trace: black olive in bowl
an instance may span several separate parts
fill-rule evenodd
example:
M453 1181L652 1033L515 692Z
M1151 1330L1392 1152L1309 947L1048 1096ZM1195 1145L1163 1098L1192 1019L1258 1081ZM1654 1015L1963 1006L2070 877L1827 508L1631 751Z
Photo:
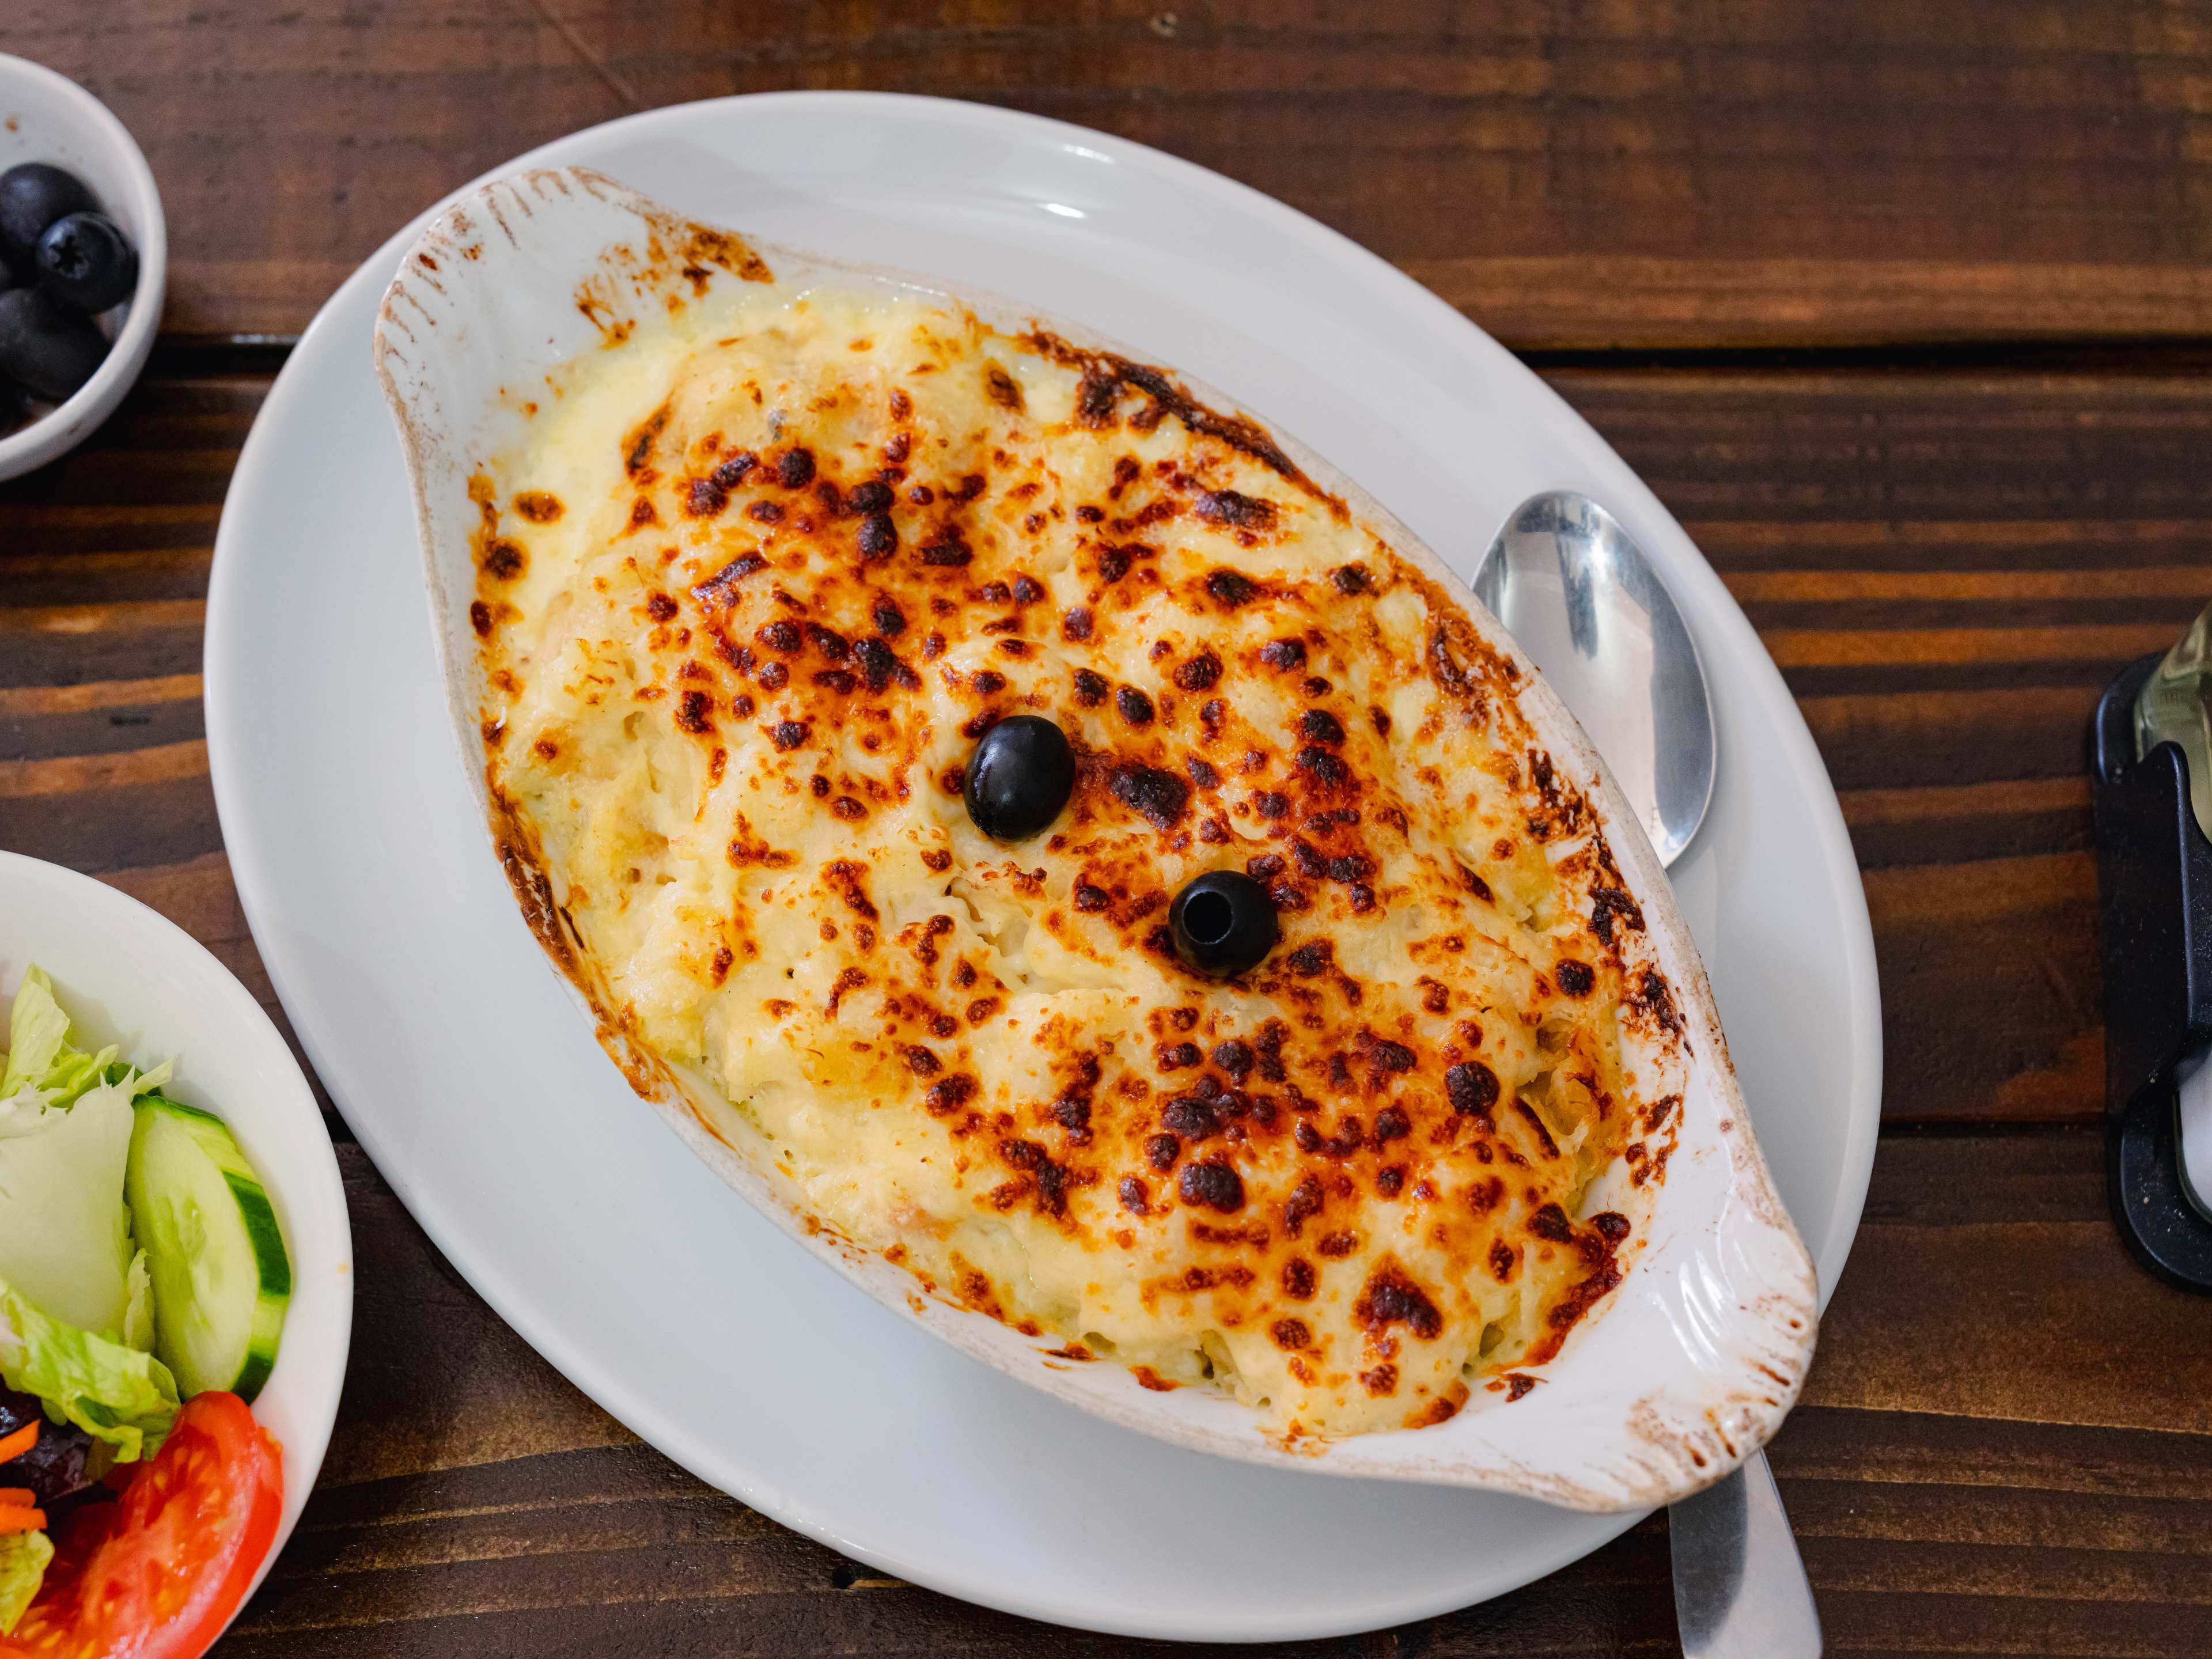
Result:
M103 213L82 212L66 216L46 228L36 247L36 275L39 284L58 301L82 313L96 313L106 311L129 297L137 284L137 253L119 228Z
M0 374L40 399L57 404L64 402L93 377L108 352L109 342L86 315L59 305L40 289L24 288L0 291Z
M1025 840L1041 832L1056 818L1073 793L1076 775L1075 759L1065 733L1050 720L1033 715L1017 715L998 722L980 739L965 769L964 800L970 818L984 835L1002 842Z
M34 252L40 236L57 221L76 213L96 210L98 205L83 183L64 169L45 162L27 162L0 172L0 255L26 278L34 267Z

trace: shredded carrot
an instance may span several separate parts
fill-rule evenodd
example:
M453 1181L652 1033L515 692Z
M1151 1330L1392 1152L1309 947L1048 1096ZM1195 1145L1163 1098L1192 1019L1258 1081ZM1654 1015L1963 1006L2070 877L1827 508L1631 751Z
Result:
M0 1487L0 1506L32 1506L37 1503L36 1495L33 1489L26 1487Z
M46 1516L42 1510L26 1505L0 1505L0 1536L28 1531L44 1531L46 1527Z
M0 1438L0 1463L4 1463L27 1453L35 1445L40 1425L33 1421Z

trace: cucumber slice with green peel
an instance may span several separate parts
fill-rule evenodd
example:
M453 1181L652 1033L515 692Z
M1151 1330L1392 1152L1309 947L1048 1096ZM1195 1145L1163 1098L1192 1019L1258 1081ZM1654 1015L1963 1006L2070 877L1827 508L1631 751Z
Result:
M156 1357L170 1368L185 1398L207 1389L226 1389L251 1402L273 1368L292 1285L289 1262L273 1210L253 1170L221 1119L155 1092L137 1099L125 1192L137 1242L147 1253L153 1285Z

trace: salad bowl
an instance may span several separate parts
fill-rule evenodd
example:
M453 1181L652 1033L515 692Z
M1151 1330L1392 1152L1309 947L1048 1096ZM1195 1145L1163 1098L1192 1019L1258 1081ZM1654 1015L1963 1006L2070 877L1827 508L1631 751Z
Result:
M313 1092L279 1031L240 982L200 944L155 909L93 878L27 857L0 852L0 998L12 999L33 967L48 975L74 1045L94 1050L113 1045L121 1059L146 1072L168 1062L173 1073L161 1086L176 1100L218 1115L265 1195L288 1259L290 1298L283 1306L273 1365L234 1385L251 1399L252 1419L276 1445L283 1493L275 1532L246 1588L258 1586L300 1518L330 1442L349 1346L353 1289L350 1231L339 1168Z
M1648 1060L1681 1097L1659 1177L1635 1184L1619 1169L1601 1178L1610 1197L1638 1214L1637 1243L1620 1285L1511 1398L1483 1396L1448 1423L1286 1449L1257 1434L1244 1408L1206 1389L1156 1392L1116 1366L1055 1364L1049 1344L915 1290L906 1273L821 1227L775 1173L739 1155L717 1126L729 1105L680 1086L641 1088L660 1116L720 1176L799 1243L894 1310L981 1361L1085 1411L1185 1448L1322 1473L1491 1488L1587 1510L1630 1510L1668 1502L1719 1479L1771 1436L1798 1393L1815 1337L1812 1266L1775 1193L1749 1125L1701 963L1649 843L1584 736L1494 620L1384 507L1276 428L1283 451L1454 595L1485 643L1518 668L1518 707L1561 774L1591 800L1682 1016L1677 1042ZM488 830L492 807L481 764L481 686L469 606L474 582L472 475L523 436L516 396L586 350L620 349L624 324L748 269L796 295L816 285L930 294L1012 332L1040 324L1079 347L1144 360L1144 349L1103 340L1079 325L973 291L950 295L926 278L826 260L688 223L600 174L575 168L523 173L465 195L433 222L404 261L380 315L375 352L414 487L430 614L454 733ZM758 256L720 271L675 268L646 256L653 247L695 246L703 235ZM1219 410L1235 400L1188 380L1194 398ZM488 837L482 879L501 880ZM603 1012L578 994L586 1014L607 1029Z

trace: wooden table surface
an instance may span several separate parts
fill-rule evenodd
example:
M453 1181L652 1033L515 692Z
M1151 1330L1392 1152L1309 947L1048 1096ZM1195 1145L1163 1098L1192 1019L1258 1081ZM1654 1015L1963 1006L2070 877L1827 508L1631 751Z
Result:
M1504 0L1460 8L1428 0L921 0L810 4L633 0L7 0L0 48L49 63L100 94L140 137L166 193L174 249L166 343L121 414L72 458L0 489L0 845L91 871L176 917L278 1011L234 896L208 781L198 672L211 539L235 453L289 342L353 264L440 193L532 144L637 107L738 91L859 86L980 99L1088 124L1183 155L1282 197L1396 262L1534 362L1648 479L1729 583L1799 698L1842 798L1875 920L1887 1054L1884 1128L1866 1215L1803 1399L1772 1450L1835 1654L2200 1656L2212 1651L2212 1305L2156 1283L2125 1256L2106 1213L2100 1128L2102 1041L2083 740L2095 696L2124 661L2173 639L2212 586L2212 5L2033 0ZM237 1656L1124 1651L1146 1644L1054 1632L872 1577L690 1480L595 1408L508 1331L431 1248L333 1115L354 1213L360 1286L353 1368L329 1461L300 1532L222 1651ZM1664 1518L1656 1516L1577 1566L1481 1608L1310 1651L1439 1656L1674 1652Z

